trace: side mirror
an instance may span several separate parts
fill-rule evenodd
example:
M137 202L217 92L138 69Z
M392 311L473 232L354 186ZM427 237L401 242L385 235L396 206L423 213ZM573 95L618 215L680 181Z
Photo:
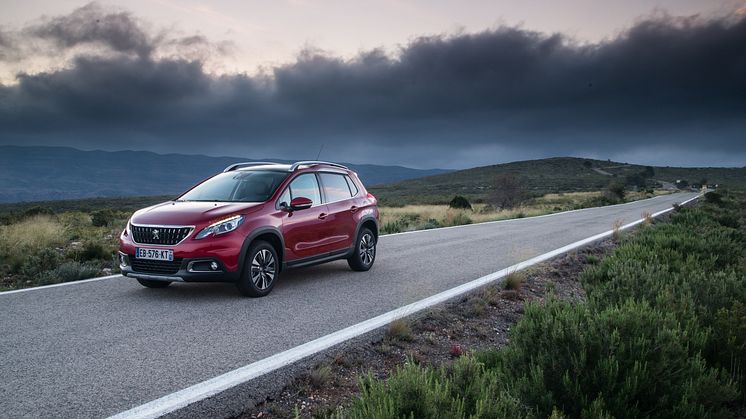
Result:
M311 199L304 197L297 197L292 199L289 206L290 210L295 211L300 210L307 209L311 207L313 203Z

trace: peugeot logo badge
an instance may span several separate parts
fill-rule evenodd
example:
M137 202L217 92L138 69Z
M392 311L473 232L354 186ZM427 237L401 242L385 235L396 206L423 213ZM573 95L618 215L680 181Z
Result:
M159 231L158 229L154 229L152 232L153 238L155 240L159 240Z

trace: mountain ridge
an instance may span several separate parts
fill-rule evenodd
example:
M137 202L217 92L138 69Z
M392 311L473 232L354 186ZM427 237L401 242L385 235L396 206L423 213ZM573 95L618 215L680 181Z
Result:
M161 154L148 151L124 151L81 150L70 147L52 146L20 146L2 145L0 149L0 202L6 203L91 198L178 194L195 184L236 162L256 160L266 161L289 162L281 159L256 159L224 156L220 157L175 153ZM367 185L380 184L447 172L443 169L416 169L400 166L343 163L358 173Z

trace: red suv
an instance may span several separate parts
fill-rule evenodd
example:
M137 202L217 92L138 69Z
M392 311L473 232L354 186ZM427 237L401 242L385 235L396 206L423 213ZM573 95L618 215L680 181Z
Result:
M123 275L137 279L143 286L154 288L167 287L172 281L199 282L235 282L241 293L255 298L270 294L282 269L309 265L345 258L354 271L368 271L375 261L379 216L375 197L368 192L354 172L339 164L317 161L301 161L291 165L265 162L237 163L197 185L176 199L139 210L134 213L120 237L119 261Z

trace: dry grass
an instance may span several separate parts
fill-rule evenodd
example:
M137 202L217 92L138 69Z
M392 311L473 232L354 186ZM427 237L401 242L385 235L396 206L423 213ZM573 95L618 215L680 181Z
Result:
M65 229L63 225L52 217L44 215L39 215L16 223L4 226L0 226L0 254L7 255L19 252L27 253L40 249L45 249L58 247L63 245L66 240Z
M653 221L653 219L652 215L649 211L645 211L643 212L642 212L641 216L643 220L643 224L646 225L652 225Z
M412 338L412 332L411 327L407 321L403 319L398 319L390 323L386 335L390 339L396 341L410 341Z
M622 235L622 229L621 229L624 224L624 220L618 219L613 222L612 227L612 239L615 243L619 243L621 241Z
M314 388L319 389L324 387L330 382L332 374L332 370L330 365L324 363L316 366L309 372L308 377L309 384Z
M473 210L455 209L451 208L447 205L407 205L400 207L380 207L382 233L388 233L467 224L537 216L557 212L586 207L594 200L602 197L604 192L574 192L566 193L549 194L533 199L521 206L508 210L495 209L484 203L472 203ZM651 197L643 192L630 192L626 201L631 201Z
M518 291L522 286L525 281L525 274L522 272L515 271L510 273L505 277L504 284L504 289Z

